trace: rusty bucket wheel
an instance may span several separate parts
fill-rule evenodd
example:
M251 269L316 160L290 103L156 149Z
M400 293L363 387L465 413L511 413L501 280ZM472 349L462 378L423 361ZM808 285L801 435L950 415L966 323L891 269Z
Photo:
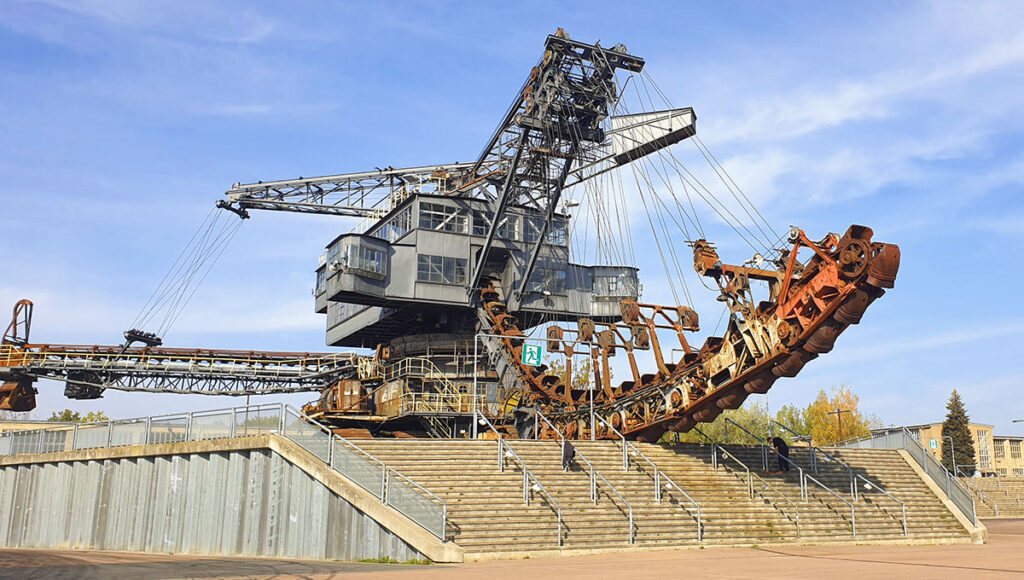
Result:
M866 271L872 255L872 251L869 245L865 241L857 239L851 239L843 243L838 250L838 262L840 275L845 279L850 280L858 278Z
M783 345L787 347L794 347L798 342L803 330L800 325L796 320L791 319L780 321L777 328L779 338Z

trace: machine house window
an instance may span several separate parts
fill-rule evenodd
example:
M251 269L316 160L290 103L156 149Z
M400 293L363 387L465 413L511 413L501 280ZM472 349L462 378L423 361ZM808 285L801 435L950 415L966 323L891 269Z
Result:
M411 230L412 222L412 215L411 208L406 208L386 222L371 235L374 237L385 240L389 242L393 242L404 236Z
M459 208L440 204L422 202L420 206L419 215L419 228L458 233L468 233L468 214Z
M417 281L450 284L465 284L467 280L467 269L468 263L467 259L427 255L420 254L418 258Z
M493 214L492 212L481 210L474 210L473 214L474 218L473 227L473 235L478 236L486 236L492 220Z
M531 277L530 283L528 287L530 291L537 292L546 292L553 295L565 295L567 274L565 270L545 264L545 265L535 270Z
M1010 457L1013 459L1021 459L1022 457L1021 441L1017 440L1015 441L1010 441Z
M386 275L384 258L384 254L381 250L359 245L352 245L346 247L346 269L353 270L358 274L368 274L375 277L382 277Z

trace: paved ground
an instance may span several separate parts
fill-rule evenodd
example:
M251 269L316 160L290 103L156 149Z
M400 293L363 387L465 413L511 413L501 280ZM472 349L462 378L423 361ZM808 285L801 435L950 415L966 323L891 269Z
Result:
M571 579L675 577L768 579L775 578L888 578L911 579L1024 577L1024 519L986 521L991 537L987 545L915 546L795 546L748 548L726 548L607 554L591 556L424 566L317 562L283 560L197 557L104 552L0 550L0 578L27 579L95 578L100 579L140 578L153 579L200 578L259 578L282 577L366 579L445 579L548 578Z

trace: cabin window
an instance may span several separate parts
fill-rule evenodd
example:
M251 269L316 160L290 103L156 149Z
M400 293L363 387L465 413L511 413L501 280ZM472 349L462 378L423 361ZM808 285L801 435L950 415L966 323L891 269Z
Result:
M418 258L417 281L447 284L465 284L467 280L467 273L468 261L464 259L420 254Z

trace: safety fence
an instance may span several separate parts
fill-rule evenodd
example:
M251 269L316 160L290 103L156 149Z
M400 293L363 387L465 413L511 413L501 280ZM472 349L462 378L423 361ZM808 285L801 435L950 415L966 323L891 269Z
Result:
M248 406L199 412L70 425L64 424L45 429L19 431L0 434L0 455L33 454L135 445L157 444L278 434L297 444L343 476L364 489L386 505L392 507L444 541L447 521L447 506L445 501L348 440L332 433L330 429L312 420L288 404Z
M955 477L904 427L834 444L835 447L846 448L884 449L905 450L937 485L942 488L950 500L973 524L977 524L974 498L970 491Z

